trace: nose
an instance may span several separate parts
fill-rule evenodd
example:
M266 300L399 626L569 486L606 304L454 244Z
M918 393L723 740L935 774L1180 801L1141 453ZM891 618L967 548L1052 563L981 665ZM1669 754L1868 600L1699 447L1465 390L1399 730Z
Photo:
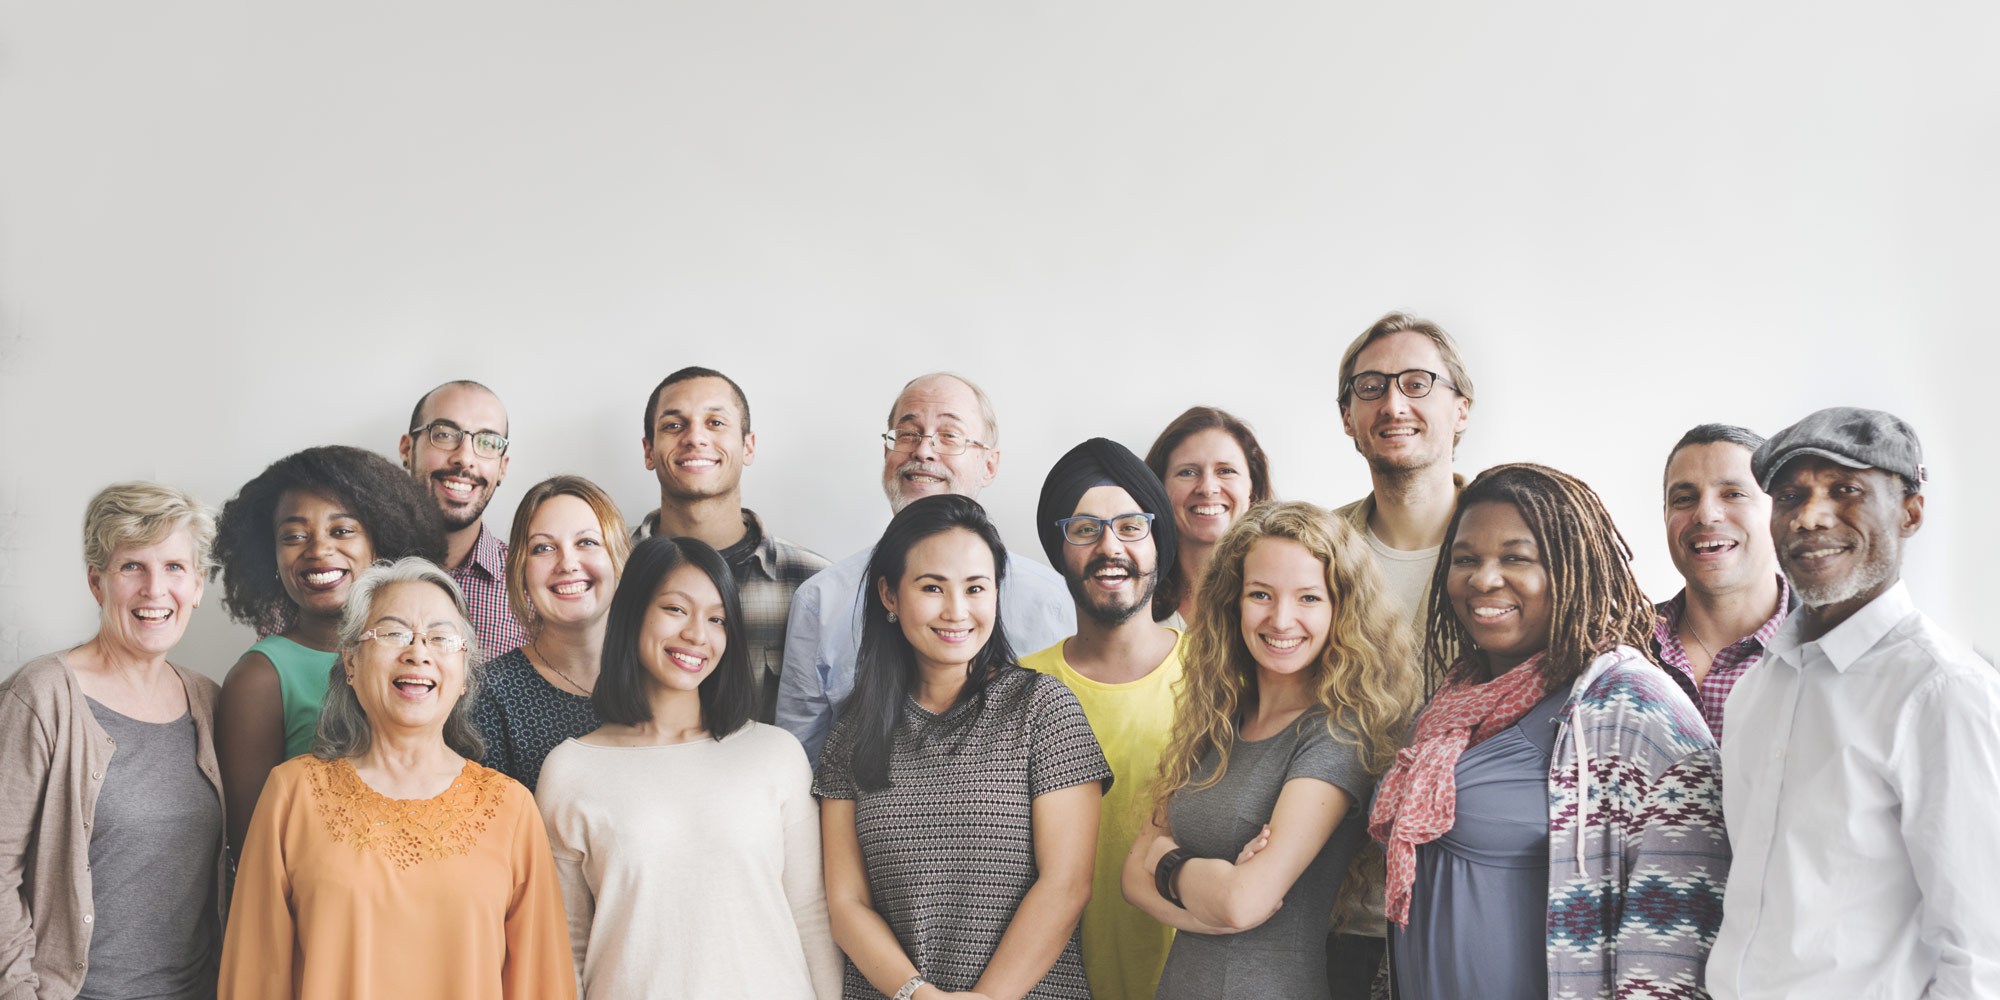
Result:
M1498 588L1503 582L1496 563L1490 560L1481 560L1472 570L1468 582L1475 590L1484 591L1490 591Z
M435 655L426 641L427 636L423 634L416 634L413 639L411 645L401 650L398 660L407 665L415 666L431 664L435 659Z
M1822 530L1835 524L1835 507L1830 496L1822 490L1815 489L1802 500L1790 516L1790 528L1794 531L1811 531Z
M1200 477L1195 492L1195 496L1208 497L1216 495L1219 491L1219 479L1211 472L1203 472Z
M1274 631L1286 631L1290 629L1297 619L1297 609L1291 600L1280 599L1273 603L1270 621Z
M703 644L706 621L698 615L690 614L685 618L681 632L681 638L691 644Z
M305 554L311 556L320 556L333 552L333 540L328 530L313 530L309 533L305 548Z
M914 458L928 462L934 461L941 457L935 447L935 435L927 434L917 439L915 450L910 454Z
M1694 523L1703 525L1718 523L1722 520L1721 513L1721 505L1718 497L1706 494L1697 499L1695 508L1693 512Z
M165 594L168 590L165 580L165 575L160 567L148 566L145 571L144 578L142 582L142 596L152 597Z
M962 621L969 617L969 597L956 587L946 592L942 609L942 618L947 621Z
M1094 556L1098 554L1116 558L1125 556L1127 552L1127 546L1108 526L1104 526L1100 532L1098 537L1091 547Z

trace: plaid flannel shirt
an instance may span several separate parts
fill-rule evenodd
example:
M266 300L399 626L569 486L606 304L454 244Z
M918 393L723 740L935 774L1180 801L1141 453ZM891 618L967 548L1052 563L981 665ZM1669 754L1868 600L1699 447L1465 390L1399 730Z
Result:
M768 724L774 721L778 685L782 672L787 622L793 593L815 574L831 565L829 560L808 549L767 533L755 513L746 508L741 511L749 538L758 539L744 554L732 560L733 551L723 553L737 582L743 634L749 648L749 661L758 678L757 720ZM632 534L634 544L656 534L660 515L657 509L648 513Z
M1715 651L1710 669L1697 686L1693 679L1693 667L1678 634L1678 624L1685 611L1687 597L1685 588L1669 600L1655 606L1658 613L1654 629L1654 650L1661 662L1677 675L1684 689L1695 695L1696 702L1718 744L1722 740L1725 704L1730 692L1741 677L1762 658L1771 640L1785 620L1792 605L1792 595L1788 584L1780 575L1777 611L1755 631Z
M457 582L465 597L473 629L485 658L490 659L525 645L527 641L526 632L515 618L506 596L506 564L508 545L482 523L479 535L463 565L449 571L449 575Z

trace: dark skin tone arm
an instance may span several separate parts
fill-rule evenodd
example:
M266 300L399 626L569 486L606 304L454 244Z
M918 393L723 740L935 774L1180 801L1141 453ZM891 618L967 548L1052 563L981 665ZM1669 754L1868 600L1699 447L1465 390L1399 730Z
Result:
M239 860L241 845L249 827L258 798L271 769L284 760L284 732L280 683L276 669L262 653L248 652L232 668L224 681L217 709L215 741L227 806L228 845L233 860Z

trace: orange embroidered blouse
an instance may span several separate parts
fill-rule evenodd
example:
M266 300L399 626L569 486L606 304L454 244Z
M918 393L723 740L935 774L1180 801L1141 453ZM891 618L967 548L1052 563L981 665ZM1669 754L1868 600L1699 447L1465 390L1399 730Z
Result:
M271 771L244 844L222 958L219 1000L334 1000L419 997L452 1000L574 998L574 972L560 890L541 818L529 792L510 778L469 761L446 792L427 800L392 800L367 787L348 760L323 761L306 754Z

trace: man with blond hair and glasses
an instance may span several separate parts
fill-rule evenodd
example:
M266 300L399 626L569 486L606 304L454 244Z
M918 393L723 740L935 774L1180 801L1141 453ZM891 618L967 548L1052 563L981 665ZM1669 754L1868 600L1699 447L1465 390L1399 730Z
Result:
M965 377L943 372L922 375L906 384L892 406L883 438L882 486L893 515L920 497L948 493L974 498L995 479L1000 464L997 419L987 395ZM797 736L814 762L843 703L852 691L860 637L862 585L873 549L871 545L813 576L797 590L791 606L777 708L776 723ZM1016 651L1041 650L1076 632L1074 611L1064 579L1051 569L1010 550L1000 596L1008 642Z
M1401 312L1384 315L1349 344L1340 362L1339 409L1343 429L1369 466L1373 491L1334 512L1358 531L1376 558L1414 633L1421 639L1432 574L1464 478L1453 471L1454 448L1467 426L1473 401L1473 385L1455 341L1436 323ZM1364 997L1382 962L1386 924L1382 909L1382 868L1378 862L1369 869L1373 885L1338 914L1328 944L1329 985L1333 998Z

